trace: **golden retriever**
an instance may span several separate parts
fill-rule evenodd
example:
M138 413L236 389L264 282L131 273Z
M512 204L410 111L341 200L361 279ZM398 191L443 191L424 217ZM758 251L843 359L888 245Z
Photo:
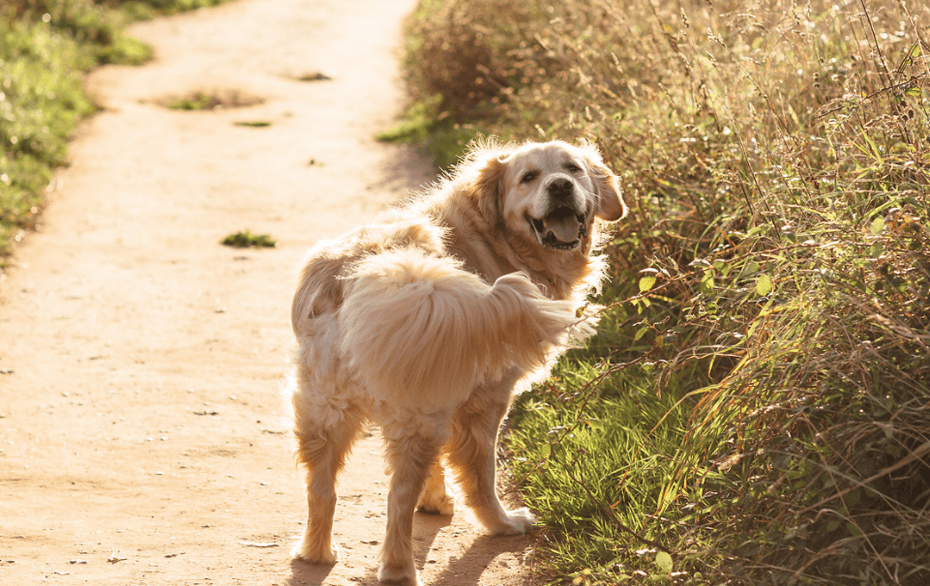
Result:
M291 387L297 462L305 466L309 516L304 536L292 555L312 563L334 563L338 556L331 537L336 498L334 484L349 451L368 421L381 426L391 478L387 506L387 524L377 576L382 582L418 583L411 546L414 509L450 514L454 506L445 486L443 462L453 471L466 503L491 534L524 533L534 521L527 509L507 511L499 501L495 485L497 432L516 390L546 374L555 356L572 340L591 333L591 320L575 316L602 279L604 260L595 253L605 225L627 214L616 177L603 163L596 147L555 142L512 145L490 143L476 147L452 174L417 199L340 238L319 243L311 250L292 304L292 325L299 345Z

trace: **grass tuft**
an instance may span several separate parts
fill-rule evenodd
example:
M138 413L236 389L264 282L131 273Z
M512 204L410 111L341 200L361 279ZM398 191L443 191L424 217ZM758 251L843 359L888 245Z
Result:
M246 94L238 90L214 90L206 91L198 90L179 97L166 98L160 102L169 109L188 111L218 110L225 108L238 108L254 106L264 102L263 98Z
M273 248L277 246L276 241L270 236L266 234L254 234L249 230L244 230L227 236L220 242L224 245L237 248L248 248L252 247L263 248Z

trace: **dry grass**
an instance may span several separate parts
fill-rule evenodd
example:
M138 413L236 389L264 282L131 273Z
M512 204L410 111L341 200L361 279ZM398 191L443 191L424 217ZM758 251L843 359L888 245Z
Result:
M667 580L766 583L885 583L922 585L930 582L930 97L930 5L892 0L793 3L778 2L561 0L539 8L497 0L425 2L414 22L410 80L420 102L433 104L433 117L510 138L590 137L601 146L609 163L619 171L634 212L609 249L615 270L604 335L561 374L560 384L538 390L514 441L546 446L536 456L571 473L577 460L554 457L551 439L582 442L532 422L585 429L591 416L630 423L646 403L671 415L640 434L657 434L672 420L679 422L674 439L622 455L650 462L649 474L626 473L614 494L565 477L579 491L577 516L588 523L554 532L556 555L557 571L590 570L575 577L582 582L620 581L642 565L642 540L571 550L571 535L581 533L591 542L613 522L674 552L675 568L685 573ZM524 491L533 506L569 513L543 485L558 480L540 474L529 457ZM619 498L634 483L643 482L642 499L656 498L657 508L619 517ZM616 400L646 386L652 399ZM606 461L601 468L627 469L628 462ZM555 404L570 415L542 415Z

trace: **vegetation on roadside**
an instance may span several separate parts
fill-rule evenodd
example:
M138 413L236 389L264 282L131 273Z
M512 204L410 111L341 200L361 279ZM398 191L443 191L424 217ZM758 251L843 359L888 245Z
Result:
M188 9L217 4L223 0L5 0L0 6L0 267L16 241L34 226L55 168L65 164L67 140L77 123L96 109L90 100L82 91L81 76L93 67L108 63L139 64L150 58L150 49L123 33L124 26L131 20Z
M164 99L161 104L170 109L188 111L216 110L226 108L242 108L257 105L264 102L263 98L245 93L240 90L227 90L216 89L208 91L198 90L182 96Z
M723 0L561 0L521 3L498 0L424 0L408 24L407 74L414 103L407 121L383 138L425 140L448 161L478 132L515 140L584 137L599 143L610 166L618 172L632 210L605 251L612 261L598 338L559 362L553 377L519 399L508 435L514 486L544 523L538 559L554 579L583 585L637 582L713 584L930 584L930 43L930 4L905 0L794 3Z
M261 248L273 248L277 246L277 242L270 235L264 234L255 234L248 230L233 233L227 236L221 241L221 244L232 247L239 248L248 248L252 247Z

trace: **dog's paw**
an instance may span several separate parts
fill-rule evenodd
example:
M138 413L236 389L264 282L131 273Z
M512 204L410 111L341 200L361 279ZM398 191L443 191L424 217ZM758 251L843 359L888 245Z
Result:
M389 565L382 561L379 566L377 575L380 582L390 584L394 584L402 586L418 586L419 582L416 570L412 562L401 566L397 566Z
M526 533L536 520L527 508L521 508L513 511L507 512L504 519L498 525L492 529L492 533L496 535L517 535Z
M291 552L292 558L312 564L327 565L331 565L337 563L339 556L338 550L334 544L328 547L314 546L304 541L295 546Z
M426 492L421 496L417 506L417 510L425 513L445 515L453 515L455 508L454 499L443 492L436 494L430 494Z

